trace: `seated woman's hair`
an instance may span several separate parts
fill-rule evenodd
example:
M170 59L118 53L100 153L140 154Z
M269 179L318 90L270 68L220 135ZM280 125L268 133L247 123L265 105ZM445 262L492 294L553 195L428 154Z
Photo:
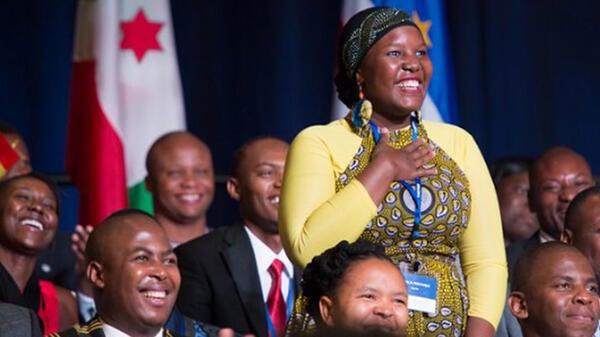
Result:
M303 294L308 299L307 308L308 312L315 320L319 325L321 322L319 307L319 299L324 295L330 295L338 286L348 268L355 262L371 258L376 258L393 262L386 255L383 248L368 241L363 240L359 240L353 243L348 243L345 239L332 248L328 249L321 254L313 258L304 271L301 283Z

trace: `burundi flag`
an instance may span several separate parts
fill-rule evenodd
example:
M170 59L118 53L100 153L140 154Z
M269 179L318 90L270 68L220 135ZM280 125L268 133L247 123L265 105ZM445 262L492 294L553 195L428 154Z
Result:
M95 225L112 212L128 206L141 208L151 212L151 198L144 188L143 181L146 174L145 157L150 145L161 135L169 131L185 129L185 117L182 93L176 57L169 1L156 0L80 0L78 4L76 32L71 90L71 102L68 131L66 168L81 193L80 218L81 223Z
M12 144L10 144L8 140L3 136L5 135L0 134L0 178L4 176L13 165L19 160L20 156L15 150Z
M357 12L372 6L387 6L401 9L412 15L413 20L420 29L429 48L429 55L433 65L433 75L428 90L428 94L425 100L421 111L424 119L458 124L458 117L455 98L455 88L445 14L444 0L344 0L342 14L342 23L346 22ZM334 118L338 118L346 114L348 110L337 98L334 102Z

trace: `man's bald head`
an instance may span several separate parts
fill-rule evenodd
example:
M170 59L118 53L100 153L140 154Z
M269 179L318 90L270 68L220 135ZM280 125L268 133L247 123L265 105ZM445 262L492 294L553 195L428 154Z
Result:
M561 145L547 150L535 161L530 171L529 205L537 215L541 229L558 241L564 228L564 220L568 206L577 193L589 187L593 186L594 182L589 165L583 156L568 148Z
M146 159L146 163L148 175L145 180L146 189L152 193L154 212L156 217L172 236L171 241L184 242L192 238L180 233L176 236L178 226L200 226L203 232L206 225L207 212L214 198L214 170L210 150L206 144L193 134L183 131L178 131L163 135L152 145ZM194 233L199 236L204 233Z
M584 157L570 148L565 146L555 146L549 148L545 151L534 161L532 169L530 171L530 178L534 179L539 178L540 175L545 169L560 165L564 160L575 161L582 166L582 169L586 169L591 172L589 165Z
M165 152L171 152L176 148L181 146L182 144L188 146L196 147L199 152L206 153L211 157L211 166L212 164L212 159L210 149L205 142L191 133L186 131L173 131L160 136L151 146L146 157L146 169L149 175L153 175L158 161Z
M85 253L86 265L91 261L104 262L114 246L127 237L126 235L136 230L137 227L142 226L154 225L160 228L164 232L157 220L151 215L143 211L136 209L124 209L114 213L109 216L98 225L90 235L86 245ZM145 221L138 221L142 219Z

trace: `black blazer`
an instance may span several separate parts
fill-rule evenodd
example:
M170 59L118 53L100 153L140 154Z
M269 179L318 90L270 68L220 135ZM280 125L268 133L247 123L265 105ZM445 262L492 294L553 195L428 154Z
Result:
M229 327L242 334L252 333L257 337L268 337L268 330L264 304L254 255L249 238L242 224L237 224L230 226L217 228L210 233L181 245L175 249L182 277L182 281L177 302L178 309L185 315L199 321L222 327ZM294 269L294 295L298 294L301 271Z
M530 238L515 242L515 243L508 247L506 251L507 258L507 262L509 274L509 281L512 277L513 270L518 259L524 252L537 246L541 244L539 233L541 232L537 231Z
M53 333L44 337L105 337L103 329L103 323L97 316L92 319L85 325L76 325L69 329L58 333ZM164 328L163 333L163 337L184 337L179 334Z
M8 303L0 302L0 336L23 337L41 337L42 335L38 317L31 309Z
M76 255L71 248L72 242L70 233L63 231L57 230L53 242L45 249L41 251L36 261L36 274L39 279L48 280L55 284L71 290L77 290L79 286L79 276L75 269L77 261Z
M518 259L524 252L541 244L539 233L541 233L538 231L527 239L518 241L509 246L506 252L509 277L509 282L507 292L509 295L510 291L510 283L512 280L514 268ZM516 318L512 314L508 306L505 302L505 306L494 337L522 337L522 332L519 324Z

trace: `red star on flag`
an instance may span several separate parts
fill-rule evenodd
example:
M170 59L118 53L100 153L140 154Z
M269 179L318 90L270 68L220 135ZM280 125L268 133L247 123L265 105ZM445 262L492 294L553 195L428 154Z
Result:
M124 50L131 49L134 53L138 61L140 63L148 50L162 50L156 36L162 27L163 23L159 22L151 22L147 20L143 10L140 8L133 20L128 22L124 21L120 23L121 28L123 32L123 37L121 41L120 48Z

